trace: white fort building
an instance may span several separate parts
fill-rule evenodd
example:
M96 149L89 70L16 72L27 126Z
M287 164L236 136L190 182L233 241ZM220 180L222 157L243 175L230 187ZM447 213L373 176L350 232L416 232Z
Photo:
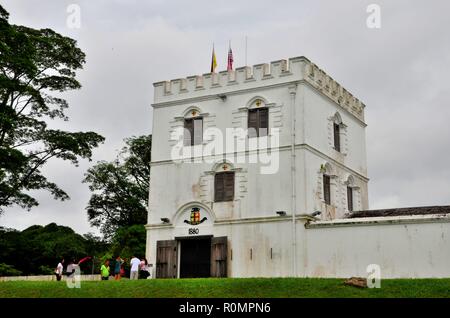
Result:
M293 276L341 277L366 274L367 266L376 264L384 277L441 277L450 275L449 222L447 207L417 208L368 212L368 181L366 155L364 104L304 56L254 66L154 83L152 156L146 255L154 270L155 278Z

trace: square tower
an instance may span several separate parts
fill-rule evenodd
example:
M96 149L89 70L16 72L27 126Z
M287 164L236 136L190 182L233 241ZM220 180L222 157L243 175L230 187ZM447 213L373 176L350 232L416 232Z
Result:
M292 276L292 267L301 272L300 251L296 255L298 231L303 230L295 224L310 217L313 212L320 211L320 218L327 220L344 217L348 212L368 209L364 109L365 105L304 56L234 70L154 83L152 156L147 234L147 257L155 267L156 277L257 276Z

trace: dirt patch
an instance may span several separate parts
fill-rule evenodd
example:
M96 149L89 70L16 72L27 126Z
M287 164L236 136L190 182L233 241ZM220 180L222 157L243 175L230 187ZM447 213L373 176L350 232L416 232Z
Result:
M367 288L367 281L365 278L357 277L352 277L344 281L344 285L351 286L359 288Z

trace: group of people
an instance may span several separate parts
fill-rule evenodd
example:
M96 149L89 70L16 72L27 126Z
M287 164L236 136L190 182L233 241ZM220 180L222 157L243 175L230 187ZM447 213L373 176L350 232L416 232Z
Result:
M126 262L118 255L113 266L111 266L111 262L107 259L100 268L102 280L109 280L109 277L113 274L115 280L120 280L125 274L124 263ZM151 274L151 270L148 264L147 259L143 258L140 259L133 255L130 261L130 279L134 280L139 278L140 279L145 279L150 278Z
M109 276L114 276L114 280L119 280L126 275L124 265L125 261L119 256L114 260L106 260L102 265L100 269L101 279L104 280L109 280ZM129 278L133 280L138 279L145 279L150 278L151 274L151 269L145 257L140 259L133 255L130 262L130 273ZM75 263L75 260L70 260L64 273L64 268L65 260L63 259L59 262L55 270L55 273L57 281L60 281L63 275L67 275L68 277L72 277L75 273L76 268L83 262L91 257L87 257L82 259L77 263Z
M65 260L63 259L59 262L55 270L55 273L57 281L60 281L62 277L64 274L69 277L73 277L77 268L79 269L79 265L83 262L88 259L90 259L90 257L86 257L82 259L77 263L76 264L75 259L70 259L66 268L66 270L64 273L64 266Z

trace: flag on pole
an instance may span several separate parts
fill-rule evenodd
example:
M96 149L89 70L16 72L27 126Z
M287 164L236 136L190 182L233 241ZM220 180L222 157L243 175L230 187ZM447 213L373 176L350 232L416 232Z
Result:
M229 46L228 57L227 69L228 71L233 70L233 55L231 47L231 43Z
M217 67L216 57L214 47L214 43L213 45L212 56L211 64L211 68L210 72L212 73L215 72L215 68Z

